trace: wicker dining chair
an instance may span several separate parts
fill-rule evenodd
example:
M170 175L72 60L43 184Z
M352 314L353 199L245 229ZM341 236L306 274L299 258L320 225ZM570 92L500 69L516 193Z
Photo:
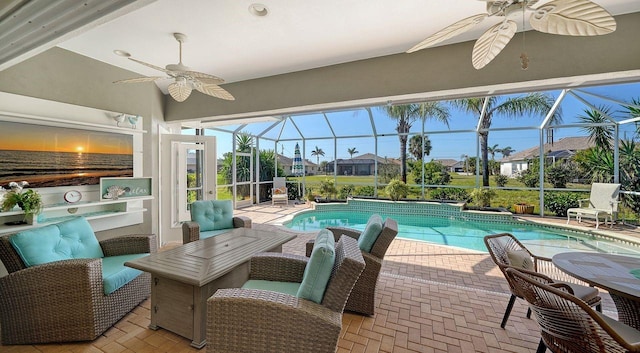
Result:
M544 284L527 274L514 268L508 268L505 273L510 282L530 305L541 328L541 340L536 353L543 353L548 349L554 353L593 353L640 352L640 331L593 310L590 305L570 293L570 287L563 283Z
M504 329L516 299L523 297L506 275L506 269L512 267L524 272L536 274L541 274L540 278L544 277L546 282L553 282L564 283L570 287L573 294L580 298L592 306L596 306L596 310L601 311L601 299L599 296L599 291L595 288L579 284L577 280L572 278L565 274L555 267L549 258L534 255L517 239L512 235L508 233L503 233L485 236L484 241L491 257L495 263L505 276L506 279L512 293L500 326ZM530 318L531 310L527 310L527 318Z
M354 239L344 236L335 245L335 260L326 289L319 303L293 295L269 290L235 288L229 289L220 289L207 300L207 353L252 352L254 353L289 352L335 353L342 326L342 316L346 301L356 281L365 267L365 263ZM298 283L302 281L309 258L304 256L282 253L260 253L251 258L250 280Z

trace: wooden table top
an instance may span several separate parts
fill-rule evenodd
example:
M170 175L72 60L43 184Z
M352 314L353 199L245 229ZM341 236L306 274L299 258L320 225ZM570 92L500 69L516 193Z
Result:
M566 252L554 255L552 261L558 268L567 273L590 284L604 289L615 294L636 300L640 300L640 279L630 273L631 270L640 269L640 258L627 256L599 253L575 252Z
M297 236L283 233L277 233L246 228L236 228L228 232L186 244L170 250L153 254L136 260L126 262L125 265L137 269L192 285L202 286L229 272L238 265L247 261L256 253L263 252L286 243Z

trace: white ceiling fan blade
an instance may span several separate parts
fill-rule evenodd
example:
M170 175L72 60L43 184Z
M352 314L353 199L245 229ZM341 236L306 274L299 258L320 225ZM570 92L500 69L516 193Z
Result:
M221 84L225 82L222 78L216 77L216 76L200 72L192 71L186 71L183 73L208 84Z
M192 91L192 88L188 86L185 82L175 82L168 85L168 90L172 98L179 102L185 101L190 95Z
M114 83L139 83L155 81L155 80L165 78L163 77L158 76L155 76L151 77L143 77L127 79L122 80L114 81Z
M145 66L149 67L153 69L167 73L170 73L170 71L164 68L157 66L129 57L128 58L128 59L135 62Z
M235 100L235 98L227 91L221 87L217 85L213 84L202 84L195 81L194 87L199 91L204 94L222 99L227 100Z
M486 17L490 16L487 14L480 14L463 19L446 27L430 36L410 49L405 52L411 53L434 45L441 42L454 37L469 30L474 26L483 21Z
M535 30L546 33L562 35L579 36L591 36L607 34L616 31L616 21L607 10L592 2L587 0L554 0L543 5L537 9L530 17L530 24Z
M493 60L505 47L514 35L517 29L516 23L512 21L507 21L497 24L488 29L476 42L473 49L472 58L472 63L475 69L481 69Z

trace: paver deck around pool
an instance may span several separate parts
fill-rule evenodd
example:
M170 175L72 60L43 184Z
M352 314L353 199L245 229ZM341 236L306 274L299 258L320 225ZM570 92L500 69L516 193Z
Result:
M343 328L338 345L339 352L535 352L539 339L539 329L535 320L526 318L526 304L521 299L517 301L505 329L499 327L509 296L509 289L501 273L486 253L401 239L395 239L385 257L376 295L376 314L370 318L345 312L343 319ZM199 352L188 345L190 341L165 330L148 330L150 301L146 300L94 342L27 346L0 346L0 352L38 352ZM235 212L236 214L251 217L255 228L295 233L291 230L276 225L290 215L303 209L305 205L274 206L268 205L255 205ZM297 233L298 237L284 245L283 252L303 254L305 241L314 237L314 233ZM616 226L612 232L640 238L634 227ZM615 317L615 308L607 294L603 292L605 314ZM537 221L562 223L567 221L545 217ZM165 244L165 249L177 244Z

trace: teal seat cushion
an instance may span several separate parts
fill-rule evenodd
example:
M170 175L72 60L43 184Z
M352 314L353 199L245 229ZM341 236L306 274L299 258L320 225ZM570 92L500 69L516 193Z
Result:
M315 241L309 260L304 270L303 279L297 294L298 297L310 300L317 303L321 303L330 277L332 272L335 261L335 241L331 231L324 229L317 234Z
M358 239L358 245L361 250L370 253L372 248L378 237L382 231L383 227L383 222L381 216L374 214L369 219L363 231L360 235Z
M102 273L104 294L109 295L135 278L143 272L124 265L125 262L137 259L149 255L145 253L141 254L130 254L105 257L102 260Z
M83 258L100 258L104 256L103 252L95 235L92 228L85 218L80 217L60 223L32 229L20 232L10 238L10 242L24 262L26 266L33 266L56 261Z
M300 283L292 282L270 281L264 280L249 280L241 287L244 289L250 289L267 290L296 296L300 286Z
M193 202L190 206L191 219L199 224L200 228L200 231L207 231L233 228L233 208L231 200L204 200Z
M208 231L200 232L200 239L204 239L207 238L221 234L226 233L230 231L230 229L222 229L220 230L212 230Z

